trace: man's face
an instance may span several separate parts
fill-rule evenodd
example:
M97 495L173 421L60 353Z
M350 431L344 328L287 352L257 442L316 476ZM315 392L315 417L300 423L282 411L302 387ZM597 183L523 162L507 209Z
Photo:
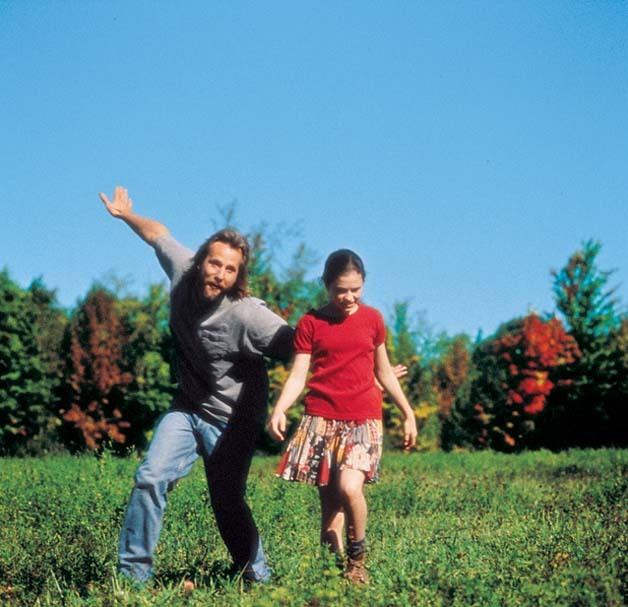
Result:
M200 267L200 278L201 290L203 297L207 300L212 301L221 295L227 292L235 285L243 258L241 251L233 248L227 244L222 242L215 242L210 245L208 254L203 261Z

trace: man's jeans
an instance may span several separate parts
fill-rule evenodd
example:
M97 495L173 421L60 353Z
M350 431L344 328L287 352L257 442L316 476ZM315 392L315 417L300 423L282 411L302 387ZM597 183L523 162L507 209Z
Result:
M238 570L242 571L246 578L257 581L268 581L270 575L260 538L250 510L245 502L246 480L261 424L245 420L233 420L227 426L209 423L194 413L178 410L171 410L162 416L145 457L135 476L135 485L132 491L122 529L119 546L119 569L122 574L141 583L151 579L153 572L153 556L159 538L168 493L179 479L188 474L193 464L199 456L203 457L211 500L218 528Z

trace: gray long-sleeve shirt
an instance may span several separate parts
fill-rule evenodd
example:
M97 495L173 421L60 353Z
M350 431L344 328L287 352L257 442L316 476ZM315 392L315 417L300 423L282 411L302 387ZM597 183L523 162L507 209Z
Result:
M194 252L179 243L170 235L160 237L154 244L159 261L171 281L171 326L177 345L177 369L179 389L174 406L197 411L207 417L226 422L237 412L261 420L266 412L268 393L268 379L263 355L287 360L292 354L293 331L283 319L268 309L262 300L250 297L238 299L225 295L214 302L195 319L193 311L181 303L181 299L173 296L185 274L192 264Z

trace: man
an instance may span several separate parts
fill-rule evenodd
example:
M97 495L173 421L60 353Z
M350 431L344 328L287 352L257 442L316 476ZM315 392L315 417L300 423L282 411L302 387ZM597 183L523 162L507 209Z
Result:
M144 584L153 575L153 556L161 530L167 495L177 480L187 474L198 456L203 458L211 501L219 531L233 559L235 568L248 580L266 582L271 576L256 526L245 500L246 480L256 443L267 410L268 382L263 356L272 356L288 361L292 353L293 330L259 300L248 296L247 285L248 244L243 236L232 230L221 230L208 239L195 254L175 240L163 224L134 213L127 189L117 186L111 202L103 192L99 195L109 214L122 220L156 252L158 260L171 281L170 323L176 346L176 366L179 388L171 408L160 419L145 457L136 474L121 533L119 548L119 571L133 580Z

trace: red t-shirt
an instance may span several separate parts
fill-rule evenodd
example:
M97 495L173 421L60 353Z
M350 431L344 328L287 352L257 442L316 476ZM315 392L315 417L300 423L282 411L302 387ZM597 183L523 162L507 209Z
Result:
M375 384L374 373L374 354L376 347L384 343L386 333L382 315L375 309L361 304L355 313L343 318L334 318L322 315L319 311L309 311L297 324L294 343L296 352L311 354L311 376L307 383L308 392L305 398L306 413L331 419L360 421L367 419L382 419L382 392Z

